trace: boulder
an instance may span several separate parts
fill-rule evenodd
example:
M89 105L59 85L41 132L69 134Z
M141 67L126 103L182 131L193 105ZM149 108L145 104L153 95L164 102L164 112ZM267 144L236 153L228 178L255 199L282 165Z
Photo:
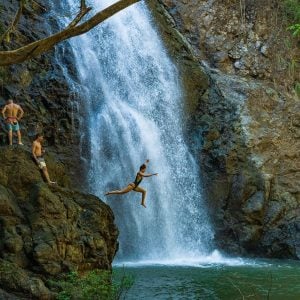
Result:
M116 253L118 246L117 240L118 231L114 223L114 217L110 208L97 197L58 185L49 186L44 182L40 171L33 161L29 152L20 147L0 147L0 154L0 254L0 288L9 293L32 299L53 299L53 294L47 286L47 279L52 278L71 271L84 271L91 270L96 268L110 270L112 261ZM60 173L55 173L55 162L46 158L51 176L60 183L64 182L66 174ZM50 170L54 170L53 175Z

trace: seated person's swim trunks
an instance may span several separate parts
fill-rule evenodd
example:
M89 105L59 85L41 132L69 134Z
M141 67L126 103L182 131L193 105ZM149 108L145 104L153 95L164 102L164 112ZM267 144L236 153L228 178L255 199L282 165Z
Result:
M42 169L46 167L46 163L44 158L42 157L37 157L38 165L40 169Z
M7 130L9 131L13 130L11 131L16 131L20 130L19 124L16 117L8 117L7 119L6 117L6 122Z

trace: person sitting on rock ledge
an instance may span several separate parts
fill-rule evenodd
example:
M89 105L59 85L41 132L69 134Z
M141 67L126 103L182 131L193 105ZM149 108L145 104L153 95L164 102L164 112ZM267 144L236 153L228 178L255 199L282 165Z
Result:
M37 133L35 140L33 141L32 148L32 154L35 161L39 167L42 171L46 179L48 184L53 185L51 184L56 184L56 182L50 180L49 174L47 168L47 166L45 160L43 156L45 152L45 151L42 147L42 143L44 140L44 139L43 135L39 133L38 135Z
M5 120L8 132L9 143L10 147L13 143L13 132L17 132L18 139L18 143L19 145L23 145L21 135L19 123L19 120L23 117L24 113L24 112L20 105L15 104L12 99L9 99L3 109L2 112L3 117Z
M156 175L158 175L158 173L150 174L145 174L146 169L147 167L147 163L149 163L149 162L148 158L145 163L140 166L140 169L136 176L135 181L131 183L129 183L127 187L126 187L121 190L110 191L105 193L105 195L120 194L124 194L129 192L133 190L133 191L142 193L142 198L141 205L146 208L145 202L146 196L146 190L140 187L139 186L139 185L143 179L143 177L150 177Z

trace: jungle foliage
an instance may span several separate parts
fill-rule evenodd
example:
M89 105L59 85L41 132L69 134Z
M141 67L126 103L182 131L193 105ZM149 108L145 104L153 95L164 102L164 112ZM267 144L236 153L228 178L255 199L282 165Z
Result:
M80 276L78 272L72 272L66 275L63 279L49 282L51 287L59 291L57 298L59 300L75 300L98 299L114 300L125 299L128 290L132 287L134 280L131 276L127 276L123 269L122 274L118 273L96 269L85 274Z

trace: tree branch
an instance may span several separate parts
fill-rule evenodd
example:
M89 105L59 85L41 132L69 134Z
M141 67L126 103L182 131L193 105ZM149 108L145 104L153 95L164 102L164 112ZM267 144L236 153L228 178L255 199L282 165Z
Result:
M83 9L87 8L85 0L81 0L81 10L85 10Z
M81 0L80 11L74 19L68 26L66 29L68 28L75 27L82 19L92 8L91 7L87 7L85 1L86 0Z
M9 43L10 38L10 34L15 30L16 26L18 23L22 15L25 3L25 1L24 0L20 0L19 3L19 7L17 12L14 18L14 19L11 24L7 29L2 35L0 38L0 45L4 40L8 40Z
M76 36L83 34L87 32L113 15L135 3L139 2L141 0L119 0L119 1L103 10L97 13L97 14L81 24L76 26L76 24L70 27L73 22L79 18L75 17L74 21L66 28L60 32L50 36L44 39L34 42L22 47L15 50L5 51L0 51L0 66L5 66L23 62L28 59L32 58L44 53L50 49L58 43L70 38ZM81 8L82 6L84 9L85 1L81 1Z

